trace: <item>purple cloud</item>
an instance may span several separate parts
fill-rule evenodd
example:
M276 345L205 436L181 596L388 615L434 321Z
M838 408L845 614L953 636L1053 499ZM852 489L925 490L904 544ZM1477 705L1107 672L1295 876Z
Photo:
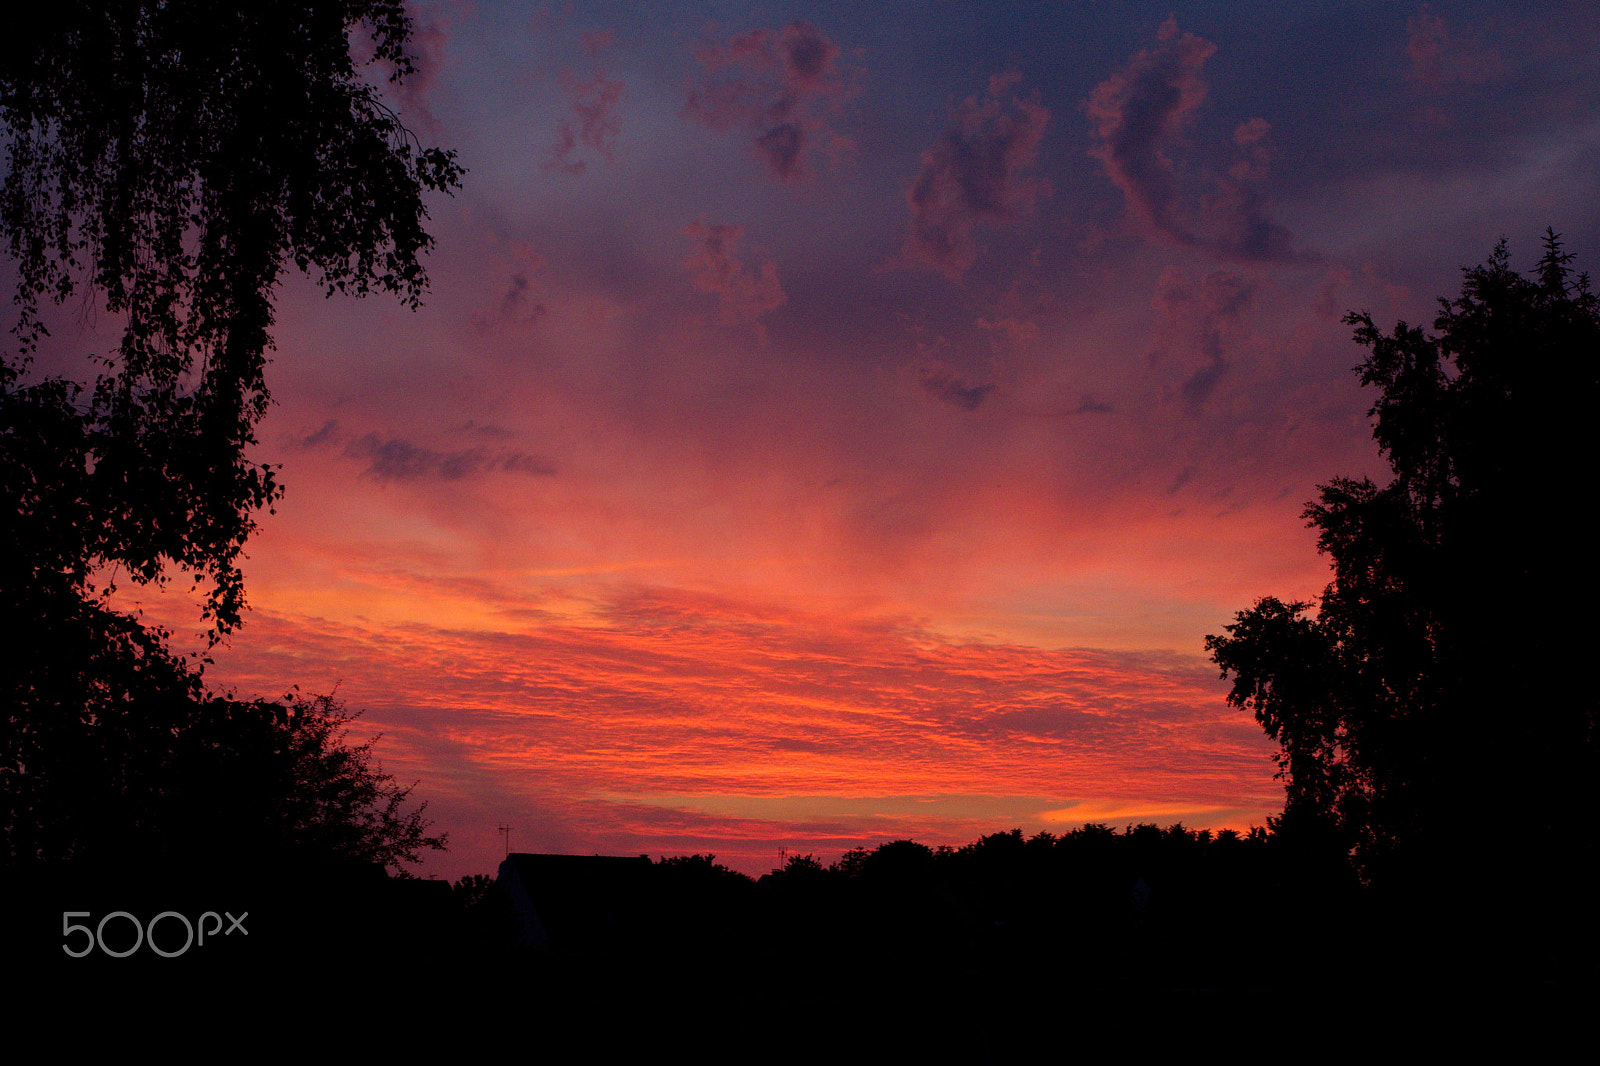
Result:
M761 317L785 303L787 298L777 277L775 261L763 260L754 272L748 270L736 253L742 231L740 227L727 224L708 224L701 218L683 229L683 233L693 241L695 251L683 262L696 289L716 295L724 319L729 322L756 324Z
M552 476L557 470L549 460L512 450L477 447L452 451L440 451L423 446L404 438L383 438L371 432L348 443L342 451L346 457L367 460L365 473L380 481L412 481L433 480L456 481L486 473L508 472L534 476ZM332 442L336 423L324 428L305 440L308 446Z
M1097 86L1086 105L1096 141L1089 154L1101 161L1110 180L1122 191L1132 214L1144 227L1177 244L1203 247L1224 258L1255 260L1295 259L1290 231L1269 218L1265 182L1270 152L1266 139L1270 126L1258 117L1239 125L1232 139L1243 154L1204 202L1199 227L1186 214L1177 168L1163 149L1196 112L1207 94L1200 70L1217 49L1213 43L1180 30L1171 16L1159 27L1157 47L1137 52L1127 65Z
M533 299L530 294L530 283L527 270L518 270L513 273L506 289L493 309L483 311L474 316L473 325L480 334L489 334L504 329L512 329L533 325L548 313L544 304Z
M712 77L690 91L684 113L717 131L743 125L752 131L754 149L772 175L782 181L794 181L806 176L811 149L819 143L834 154L849 148L849 140L833 129L827 120L854 90L837 62L841 49L809 24L796 20L781 30L759 29L733 37L726 45L706 44L697 51L697 58Z
M570 95L572 116L561 121L551 158L544 165L544 171L560 170L570 174L581 174L587 167L586 161L573 156L581 148L591 149L609 164L613 161L615 145L621 130L618 106L625 88L624 82L610 79L602 70L595 70L587 80L581 80L564 69L558 77L558 84Z
M1182 269L1166 267L1160 276L1152 306L1163 314L1170 332L1181 349L1185 365L1193 368L1178 389L1186 410L1195 414L1206 402L1232 367L1226 356L1228 340L1243 329L1243 320L1252 302L1255 286L1249 279L1229 271L1212 271L1197 282Z
M1492 80L1504 72L1504 63L1493 49L1482 45L1471 35L1454 33L1443 18L1432 13L1425 3L1418 12L1407 20L1407 56L1411 64L1411 77L1420 88L1438 92L1450 86L1478 84Z
M1099 142L1089 152L1102 162L1112 182L1123 191L1132 210L1143 223L1182 244L1197 244L1197 238L1178 217L1178 189L1173 163L1162 151L1162 144L1191 117L1205 97L1206 86L1199 73L1205 62L1215 51L1217 46L1190 33L1179 34L1175 20L1169 17L1158 32L1158 47L1138 52L1126 67L1099 84L1088 101L1087 110Z
M961 409L971 411L980 406L995 386L991 383L973 385L961 378L950 368L936 362L922 366L919 372L919 384L931 395L944 402Z
M1003 93L1021 77L1015 73L991 77L986 95L968 97L956 110L953 123L922 156L922 168L907 195L912 216L905 248L905 261L927 265L953 279L960 279L978 256L973 227L980 222L1003 222L1034 202L1045 186L1027 175L1051 115L1035 98L1002 100Z
M618 31L613 27L596 30L581 35L581 40L585 53L593 58L616 42Z

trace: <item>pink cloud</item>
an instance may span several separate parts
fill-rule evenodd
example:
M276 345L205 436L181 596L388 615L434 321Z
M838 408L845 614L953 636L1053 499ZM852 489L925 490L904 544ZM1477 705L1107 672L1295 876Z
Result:
M1254 282L1230 271L1213 271L1198 280L1182 269L1168 266L1161 273L1151 306L1162 313L1174 353L1186 376L1176 390L1187 411L1198 412L1232 368L1227 356L1228 343L1243 332L1244 320L1254 296Z
M955 371L941 363L935 362L923 366L919 372L919 383L930 395L957 408L970 411L978 408L994 388L994 383L973 384L958 376Z
M1041 330L1038 324L1032 320L1011 315L998 314L993 316L979 316L974 322L979 328L1004 339L1010 346L1017 347L1037 341L1041 336Z
M507 277L497 297L478 307L471 315L472 329L483 337L506 332L515 333L535 324L548 314L547 306L538 296L543 285L535 283L546 265L546 259L525 242L492 231L487 234L488 256L481 284L483 293L494 292L500 283L495 278Z
M446 49L450 40L450 15L458 13L447 8L436 8L428 11L415 11L413 28L408 44L411 72L401 83L389 83L396 95L402 120L409 126L419 127L436 134L440 124L429 104L438 84L440 73L446 63ZM372 43L358 35L352 40L358 62L370 61ZM389 61L382 61L380 65L387 76L392 76L395 67Z
M726 224L707 224L702 218L682 230L694 243L694 251L684 262L695 288L716 295L724 319L729 322L755 324L764 315L784 304L787 298L777 277L775 261L766 259L752 272L740 261L737 251L742 228Z
M1433 14L1425 3L1418 12L1407 20L1407 42L1406 53L1411 65L1411 77L1416 85L1430 91L1439 91L1454 85L1480 84L1500 76L1505 65L1494 49L1483 45L1470 35L1454 33L1443 18Z
M1127 66L1096 86L1086 106L1097 141L1089 154L1101 161L1110 180L1123 192L1131 212L1142 226L1177 244L1203 247L1226 258L1271 260L1294 257L1290 232L1269 218L1265 185L1270 149L1265 139L1271 127L1258 117L1239 125L1232 141L1244 153L1204 203L1199 227L1185 208L1177 167L1165 148L1202 105L1208 89L1200 73L1217 46L1191 33L1181 33L1171 16L1161 26L1156 47L1137 52Z
M707 44L697 50L697 59L712 77L689 91L684 113L715 130L746 127L754 135L753 146L773 176L783 181L797 180L808 174L810 153L817 144L835 156L850 144L828 121L854 90L838 63L840 48L810 24L796 20L781 30L759 29L733 37L727 45Z
M1035 98L1002 100L1003 93L1021 77L1016 74L992 76L985 96L970 96L956 110L953 123L922 156L921 170L907 194L912 216L905 248L905 260L930 267L957 280L972 266L978 252L973 230L979 222L1004 222L1033 203L1046 186L1027 175L1051 115Z
M1174 18L1170 18L1160 26L1157 47L1139 51L1126 67L1098 85L1088 101L1087 110L1099 142L1089 152L1103 163L1110 178L1124 193L1133 212L1144 224L1183 244L1197 243L1197 238L1179 218L1177 181L1172 161L1163 152L1162 145L1195 113L1206 95L1206 85L1199 74L1205 62L1216 50L1216 45L1190 33L1179 34Z
M561 170L571 174L581 174L587 167L586 161L573 157L580 148L591 149L609 164L613 161L615 144L622 128L617 106L626 87L623 82L611 79L602 70L594 70L588 79L580 79L564 69L558 77L558 83L570 96L572 117L563 119L558 128L557 141L551 157L543 166L546 171Z
M594 57L615 43L619 32L614 28L604 28L582 34L581 40L585 53L591 57Z
M1269 216L1270 200L1266 187L1272 150L1267 138L1271 126L1256 117L1240 125L1235 131L1234 142L1242 151L1242 156L1229 169L1227 176L1218 179L1216 192L1208 203L1208 215L1214 231L1212 248L1229 258L1255 260L1282 260L1308 257L1294 251L1292 234Z
M473 319L473 326L480 334L487 335L507 328L514 329L535 324L548 313L546 305L534 299L530 291L530 282L527 270L518 270L512 274L505 290L492 309L479 312Z

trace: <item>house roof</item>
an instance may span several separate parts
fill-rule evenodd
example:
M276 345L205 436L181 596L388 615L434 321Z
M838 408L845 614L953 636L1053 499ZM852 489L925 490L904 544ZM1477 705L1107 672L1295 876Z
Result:
M648 857L511 853L498 869L497 882L509 893L524 926L522 941L531 945L583 941L618 935L642 921L652 896L650 883L653 866Z

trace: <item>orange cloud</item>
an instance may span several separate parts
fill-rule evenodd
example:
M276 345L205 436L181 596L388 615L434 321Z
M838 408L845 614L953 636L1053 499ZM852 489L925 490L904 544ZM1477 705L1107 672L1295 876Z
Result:
M381 750L390 771L426 779L423 791L456 834L504 820L524 826L523 846L630 853L711 850L730 855L775 839L818 850L830 840L849 846L886 833L952 843L1017 823L1033 830L1072 819L1113 820L1118 812L1181 813L1194 824L1259 822L1279 800L1266 743L1255 724L1223 704L1214 669L1195 656L1043 648L942 639L900 618L820 614L671 589L638 587L595 598L583 610L523 611L489 596L475 625L325 619L277 611L256 616L219 668L218 678L246 692L274 693L287 676L319 688L344 680L343 695L368 710L367 723L387 734Z

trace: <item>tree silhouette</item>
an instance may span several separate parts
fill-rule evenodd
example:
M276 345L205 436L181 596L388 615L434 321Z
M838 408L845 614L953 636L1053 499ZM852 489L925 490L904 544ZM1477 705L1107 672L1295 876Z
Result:
M0 59L0 120L8 166L0 193L0 229L17 270L15 353L0 365L6 408L6 485L22 505L9 539L22 574L84 591L97 567L115 563L136 581L152 581L176 565L209 582L207 612L219 634L237 626L245 598L236 560L257 513L281 494L273 470L245 456L270 399L264 378L276 285L290 262L332 292L390 291L415 307L427 281L419 257L429 247L422 193L454 187L461 173L451 153L419 145L351 58L351 33L369 36L374 63L397 81L413 71L404 49L412 26L401 0L226 5L199 0L67 1L31 6L11 23ZM122 338L92 388L58 378L23 384L27 359L48 336L40 303L64 301L87 286L122 324Z
M1251 710L1281 749L1277 757L1288 792L1280 826L1349 854L1372 884L1525 899L1592 871L1595 857L1596 699L1585 674L1595 635L1596 580L1587 525L1572 515L1597 453L1589 425L1600 396L1600 306L1553 231L1546 231L1544 253L1531 277L1514 272L1503 240L1484 264L1466 269L1460 296L1442 300L1431 333L1402 322L1385 335L1365 312L1345 319L1369 354L1358 370L1363 384L1378 387L1373 434L1393 473L1387 485L1341 477L1323 486L1304 514L1332 563L1333 577L1316 605L1263 599L1205 645L1232 685L1228 702Z
M17 277L11 347L0 358L0 604L17 635L0 650L0 697L5 698L0 767L8 859L15 864L110 853L119 826L129 840L176 839L175 796L207 786L213 802L240 778L203 769L228 764L263 775L267 753L298 744L306 757L275 765L290 775L259 782L281 826L339 853L389 863L436 844L419 817L403 813L405 794L365 762L369 749L346 745L332 704L244 704L208 696L191 666L167 648L167 634L112 609L106 599L118 574L144 584L186 571L203 590L213 642L237 627L246 601L237 559L259 512L282 494L273 469L247 456L270 398L265 379L276 285L290 263L332 292L389 291L415 307L426 285L423 193L454 188L461 174L452 153L420 145L383 100L380 74L395 82L414 72L405 50L412 27L402 0L220 4L197 0L67 0L18 12L0 55L0 131L7 163L0 195L0 232ZM50 341L45 309L77 295L100 300L121 334L93 383L35 374L32 364ZM316 799L335 763L344 766L345 808ZM359 840L336 842L315 827L339 823ZM368 64L352 60L353 37L367 38ZM303 800L322 812L307 822L289 808Z
M419 860L424 850L444 847L444 835L428 833L427 803L410 806L411 791L373 763L374 740L352 745L346 730L356 717L335 696L288 697L283 702L214 700L202 705L189 728L180 732L171 774L171 789L162 795L176 810L156 823L158 832L176 824L188 833L174 842L185 852L231 850L237 858L259 862L263 856L280 856L292 863L298 856L399 870Z

